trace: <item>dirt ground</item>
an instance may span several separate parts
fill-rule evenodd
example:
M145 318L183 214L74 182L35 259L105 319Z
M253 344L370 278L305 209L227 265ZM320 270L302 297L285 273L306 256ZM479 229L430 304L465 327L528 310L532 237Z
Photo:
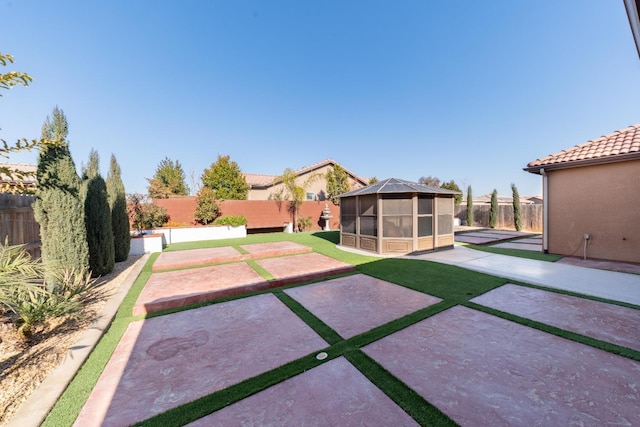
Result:
M21 405L63 359L67 351L77 340L84 330L88 328L109 298L118 288L127 276L140 256L130 256L127 260L116 264L113 272L101 278L93 299L87 304L78 318L67 317L50 321L35 328L31 342L23 342L17 336L15 327L9 317L0 313L0 425L8 422Z

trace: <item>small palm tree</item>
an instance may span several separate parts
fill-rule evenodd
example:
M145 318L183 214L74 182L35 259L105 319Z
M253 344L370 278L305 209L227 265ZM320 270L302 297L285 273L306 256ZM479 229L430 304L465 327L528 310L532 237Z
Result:
M298 210L305 198L306 190L315 182L322 177L318 174L313 174L307 178L304 182L300 184L296 172L289 168L284 170L283 174L275 178L273 182L275 186L281 184L281 188L273 194L270 197L276 200L287 200L289 203L289 210L293 217L294 231L297 231L296 226L298 223Z

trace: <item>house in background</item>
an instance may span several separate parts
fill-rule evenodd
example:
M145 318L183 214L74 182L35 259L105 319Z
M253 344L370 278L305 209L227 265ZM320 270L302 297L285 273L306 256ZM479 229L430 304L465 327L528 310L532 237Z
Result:
M542 196L520 196L519 199L521 205L538 204L542 203ZM487 194L477 197L473 198L473 205L490 205L492 196L491 194ZM512 195L507 196L503 195L497 195L498 205L513 205L513 199ZM461 203L462 204L466 205L466 200L463 199Z
M9 176L3 173L0 173L0 192L11 193L18 189L25 190L32 192L35 191L37 182L36 177L37 165L33 164L9 163L0 163L0 168L7 168L13 171L20 171L28 173L28 175L20 176L16 173L11 174L14 176Z
M311 184L307 190L305 199L308 201L322 201L327 198L326 181L325 177L327 172L333 169L338 163L332 159L328 159L321 162L301 168L295 171L297 175L297 182L301 185L312 176L317 174L319 176L317 180ZM282 188L282 184L274 184L274 180L278 177L275 175L268 175L244 173L246 181L250 186L250 189L247 200L268 200ZM347 169L343 167L347 174L351 191L368 185L369 180L358 176Z
M543 176L543 248L545 252L573 256L583 256L600 259L640 263L640 123L531 162L523 170Z

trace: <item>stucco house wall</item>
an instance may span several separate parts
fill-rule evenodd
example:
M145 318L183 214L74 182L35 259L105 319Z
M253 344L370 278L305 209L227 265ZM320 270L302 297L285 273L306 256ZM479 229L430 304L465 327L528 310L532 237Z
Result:
M327 193L326 173L334 169L336 162L331 159L328 159L323 161L297 170L298 177L296 183L302 186L308 179L317 174L315 181L310 184L306 192L307 200L312 201L326 201ZM272 183L277 176L253 174L245 174L245 178L251 187L247 199L250 200L269 200L282 189L282 184L274 185ZM361 178L346 169L350 186L350 190L358 189L368 184L368 180Z
M640 263L640 194L638 183L640 179L640 123L628 127L530 162L524 170L541 175L543 186L543 250L556 254L628 262Z
M640 160L630 161L547 171L548 193L545 197L548 201L548 214L550 219L548 227L548 249L550 253L578 256L584 256L584 234L588 233L591 237L587 242L587 257L640 263L640 193L638 185L640 178Z

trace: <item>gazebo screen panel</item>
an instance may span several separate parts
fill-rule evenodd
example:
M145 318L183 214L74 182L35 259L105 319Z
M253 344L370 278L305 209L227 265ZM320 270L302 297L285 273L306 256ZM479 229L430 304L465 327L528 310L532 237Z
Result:
M436 199L437 201L438 225L438 235L444 235L453 234L453 198L443 198L441 197Z
M356 234L356 197L350 197L348 198L342 198L340 207L341 219L341 229L343 233L349 233Z
M425 237L433 235L433 197L427 196L419 196L418 199L418 237Z

